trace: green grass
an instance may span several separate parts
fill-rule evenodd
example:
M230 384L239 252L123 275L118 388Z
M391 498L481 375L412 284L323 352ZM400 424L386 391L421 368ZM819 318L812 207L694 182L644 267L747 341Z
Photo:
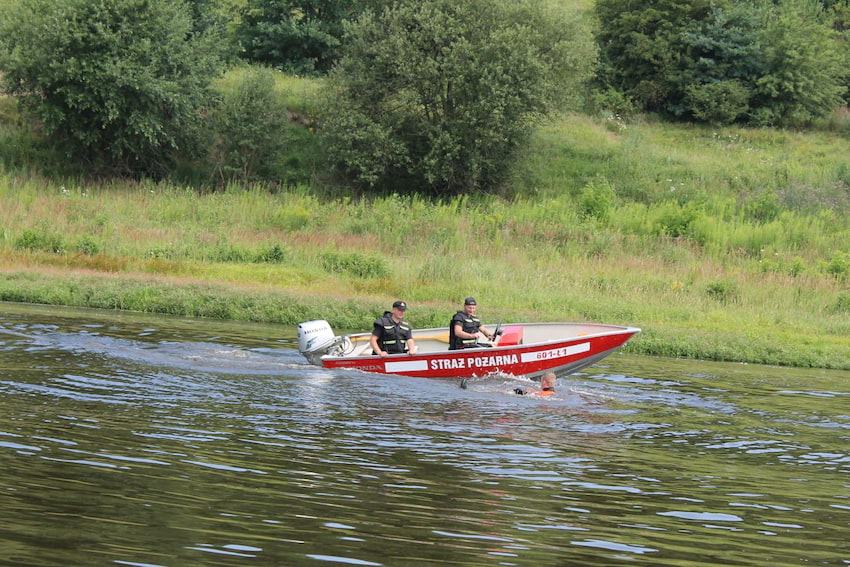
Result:
M590 320L641 326L645 332L628 345L631 352L777 364L849 368L850 364L845 283L828 272L810 268L795 276L759 268L758 259L726 253L713 258L687 239L624 233L572 215L569 199L508 202L495 196L434 202L418 197L387 197L364 202L321 201L300 190L275 194L254 190L199 195L179 187L144 183L70 188L32 180L22 183L8 176L1 179L0 300L125 309L292 324L314 317L328 318L337 328L362 328L394 298L403 297L411 303L410 319L418 326L441 326L465 295L476 294L487 320ZM93 255L79 248L80 241L97 250ZM469 233L469 218L476 219L474 233Z
M418 327L443 326L465 296L476 295L484 321L588 320L640 326L645 331L626 345L628 351L655 355L850 369L850 290L850 188L850 169L846 164L850 141L839 117L821 129L803 132L665 124L646 118L626 120L571 114L538 127L514 168L509 184L490 193L435 201L418 195L365 198L328 197L328 189L304 180L272 193L264 186L232 186L211 193L172 183L116 181L93 183L45 178L11 166L0 170L0 300L138 310L292 325L313 318L327 319L338 329L363 329L397 297L410 301L409 319ZM292 160L315 146L315 133L297 117L308 116L321 81L280 76L277 85L296 119L295 130L307 141L291 151ZM14 138L14 112L2 104L7 139ZM243 71L234 70L218 86L223 89Z

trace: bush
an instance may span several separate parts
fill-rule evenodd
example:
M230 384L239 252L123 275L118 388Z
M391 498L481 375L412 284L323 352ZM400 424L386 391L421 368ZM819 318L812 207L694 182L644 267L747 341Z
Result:
M243 249L225 242L219 242L210 250L206 251L203 255L204 259L212 262L235 263L240 263L250 259L249 253Z
M705 291L707 296L722 303L728 303L737 301L740 295L740 290L738 285L735 281L729 280L722 280L720 281L711 282L706 286Z
M332 73L322 133L336 171L362 188L407 192L416 190L434 195L453 195L494 188L503 181L516 150L530 135L534 119L558 107L564 107L578 99L596 56L588 26L572 15L557 12L556 3L508 0L427 0L420 2L395 3L378 14L367 12L350 29L342 59Z
M675 116L692 116L700 120L723 124L742 118L757 126L792 126L805 125L828 114L841 103L847 80L845 46L840 43L824 15L823 2L815 0L754 1L717 0L633 2L629 0L597 0L596 10L600 23L599 37L605 63L601 71L603 82L635 100L644 110L668 112Z
M846 253L836 253L826 265L825 271L834 278L840 281L846 281L850 272L850 254Z
M366 255L355 252L348 253L336 251L327 251L320 254L319 258L323 268L330 272L346 274L361 278L378 278L389 277L391 273L386 261L384 258L372 255Z
M257 255L256 262L261 263L283 263L290 255L289 251L278 244L274 244L274 245L262 251Z
M591 180L582 190L579 199L580 213L583 219L594 218L600 221L604 221L608 219L611 207L613 203L615 195L614 189L606 179L602 178Z
M92 256L99 254L101 250L101 246L93 237L86 235L81 238L77 243L75 247L76 251L82 254Z
M22 0L6 11L0 25L0 71L6 92L18 96L24 107L43 125L44 131L69 157L110 173L163 173L178 151L197 151L201 140L200 111L208 102L207 85L219 69L219 48L212 35L193 33L193 22L185 3L164 0Z
M263 68L253 68L244 74L240 83L226 94L221 105L216 109L213 122L216 139L212 159L216 177L224 183L231 181L245 182L272 177L279 154L285 147L286 113L275 91L274 71Z
M652 232L655 234L676 237L688 236L691 230L692 224L697 220L703 217L704 213L699 205L692 202L682 206L674 201L668 201L658 206L654 211L655 217L653 220Z
M766 14L759 37L763 71L755 80L754 95L750 105L753 109L751 122L757 126L800 126L810 124L814 119L827 116L833 109L841 104L844 91L843 81L846 76L846 63L840 50L847 48L839 45L834 31L824 19L823 6L819 0L786 0Z
M748 101L751 93L739 80L725 80L719 82L704 84L692 84L686 87L686 101L694 117L705 122L721 125L730 124L746 114L749 108Z
M635 103L629 96L613 88L607 88L602 90L596 91L591 95L590 100L593 111L598 113L607 118L615 117L619 119L623 119L633 115L637 110Z
M62 253L65 249L63 238L59 235L51 233L38 229L26 229L16 240L14 244L15 248L20 249L34 251L44 251L54 253Z
M332 67L338 58L344 30L344 20L353 18L374 0L248 0L241 14L241 21L237 28L237 36L243 50L242 56L246 59L298 74L325 73Z

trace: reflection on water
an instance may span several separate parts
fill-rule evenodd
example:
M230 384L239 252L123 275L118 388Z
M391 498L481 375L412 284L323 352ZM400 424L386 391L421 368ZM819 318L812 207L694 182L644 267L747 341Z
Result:
M617 354L578 375L559 381L556 396L540 399L512 395L513 388L529 386L522 378L500 377L477 380L460 390L458 381L400 378L322 369L306 365L295 347L295 329L93 311L0 304L0 491L4 521L0 526L0 564L17 565L468 565L840 565L850 563L847 535L850 521L849 373L654 359Z

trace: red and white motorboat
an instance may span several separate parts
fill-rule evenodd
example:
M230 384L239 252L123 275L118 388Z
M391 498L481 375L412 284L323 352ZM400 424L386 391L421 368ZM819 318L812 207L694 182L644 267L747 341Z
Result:
M327 321L317 320L298 324L299 350L310 363L330 369L354 369L369 372L417 377L474 377L495 374L504 374L536 378L546 372L553 372L559 377L569 375L606 357L641 330L635 327L590 323L517 323L501 326L501 333L494 342L481 347L449 351L449 328L434 328L414 330L413 337L417 346L417 354L395 354L384 358L373 354L369 343L370 333L362 333L336 336Z

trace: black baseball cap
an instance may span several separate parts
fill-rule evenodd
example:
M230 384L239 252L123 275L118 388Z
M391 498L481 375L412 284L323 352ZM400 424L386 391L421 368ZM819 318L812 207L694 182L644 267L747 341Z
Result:
M398 300L393 303L392 307L400 310L405 311L407 308L406 304L404 301Z
M467 297L465 300L464 304L467 305L477 305L476 299L473 297Z

